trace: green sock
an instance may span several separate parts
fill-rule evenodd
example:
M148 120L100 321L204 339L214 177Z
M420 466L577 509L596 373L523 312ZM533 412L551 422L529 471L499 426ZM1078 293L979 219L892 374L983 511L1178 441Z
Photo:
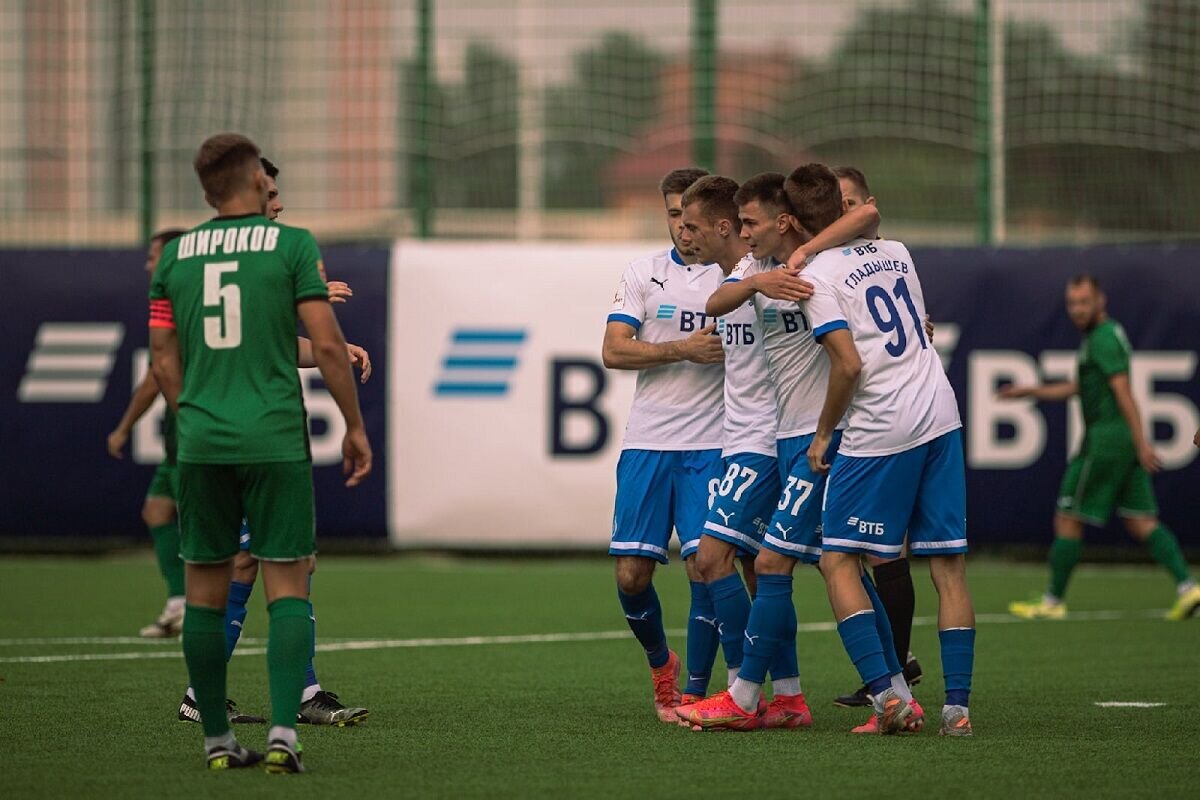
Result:
M197 705L206 737L218 737L230 730L226 712L225 610L187 604L185 612L182 635L182 647Z
M1173 577L1177 585L1190 579L1191 575L1188 565L1175 536L1168 528L1160 524L1151 534L1146 541L1150 554L1155 561L1166 569Z
M268 604L269 622L268 649L267 655L272 713L271 725L294 728L305 682L306 669L310 659L312 644L312 627L308 601L297 597L285 597Z
M1079 560L1082 550L1082 541L1078 540L1056 537L1051 547L1049 557L1049 563L1051 571L1051 578L1048 592L1053 598L1063 599L1070 576Z
M154 548L160 571L166 583L169 597L176 597L185 595L185 565L180 556L180 538L178 524L174 522L149 529L154 542Z

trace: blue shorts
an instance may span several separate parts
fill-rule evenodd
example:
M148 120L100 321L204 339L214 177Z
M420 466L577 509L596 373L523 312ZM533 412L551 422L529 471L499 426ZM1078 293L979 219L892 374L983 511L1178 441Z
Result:
M708 495L708 515L703 526L703 534L734 545L743 556L757 554L780 491L780 481L777 459L760 454L744 453L722 459L722 473L710 480Z
M243 517L241 524L239 539L239 549L247 552L250 548L251 538L247 520Z
M813 472L809 466L807 453L815 434L808 434L779 440L777 444L782 487L774 513L762 545L773 552L796 559L804 563L814 564L820 561L822 532L820 499L825 491L826 475ZM834 432L826 459L835 459L842 435L840 430Z
M663 564L668 563L668 549L673 528L678 533L684 559L697 549L703 523L710 480L717 475L722 463L720 449L693 451L657 451L629 449L622 451L617 467L617 484L612 536L608 554L615 556L642 556L652 558Z
M824 499L822 548L827 551L867 553L886 558L900 557L907 536L911 554L928 556L967 553L965 471L961 431L957 429L913 449L882 457L853 457L842 455L833 463Z

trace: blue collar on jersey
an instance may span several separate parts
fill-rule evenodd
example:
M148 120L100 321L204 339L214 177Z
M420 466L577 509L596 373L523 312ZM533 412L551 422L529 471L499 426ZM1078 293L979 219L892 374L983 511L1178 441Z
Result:
M680 265L686 266L686 263L684 262L674 246L670 249L670 256L671 260Z

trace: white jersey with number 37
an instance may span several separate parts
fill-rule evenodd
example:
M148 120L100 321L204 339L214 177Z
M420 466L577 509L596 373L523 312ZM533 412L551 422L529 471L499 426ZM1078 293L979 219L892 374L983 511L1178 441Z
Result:
M819 253L804 270L803 276L814 284L814 296L805 303L816 340L833 330L849 328L862 361L862 372L848 412L848 426L838 451L845 455L863 457L888 455L911 449L962 426L955 397L937 354L924 332L925 305L922 288L907 247L897 241L856 239L848 244Z

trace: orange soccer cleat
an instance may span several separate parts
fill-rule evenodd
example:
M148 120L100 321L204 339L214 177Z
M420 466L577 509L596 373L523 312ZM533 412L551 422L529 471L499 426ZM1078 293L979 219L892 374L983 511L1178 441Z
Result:
M916 733L920 732L924 724L923 710L915 698L910 702L911 713L904 722L901 732L908 733ZM851 733L860 734L876 734L880 733L878 718L878 714L872 714L869 720L863 725L853 728Z
M678 722L676 708L680 705L681 695L678 686L678 679L681 669L681 662L674 651L669 651L669 657L667 663L661 667L651 669L654 694L654 705L657 717L660 721L673 724Z
M812 727L812 714L802 693L795 695L775 695L762 717L762 728L785 728Z
M744 731L760 728L764 705L761 701L757 712L747 712L741 709L733 699L731 693L726 690L688 707L684 719L691 724L694 730L711 730L716 729Z

